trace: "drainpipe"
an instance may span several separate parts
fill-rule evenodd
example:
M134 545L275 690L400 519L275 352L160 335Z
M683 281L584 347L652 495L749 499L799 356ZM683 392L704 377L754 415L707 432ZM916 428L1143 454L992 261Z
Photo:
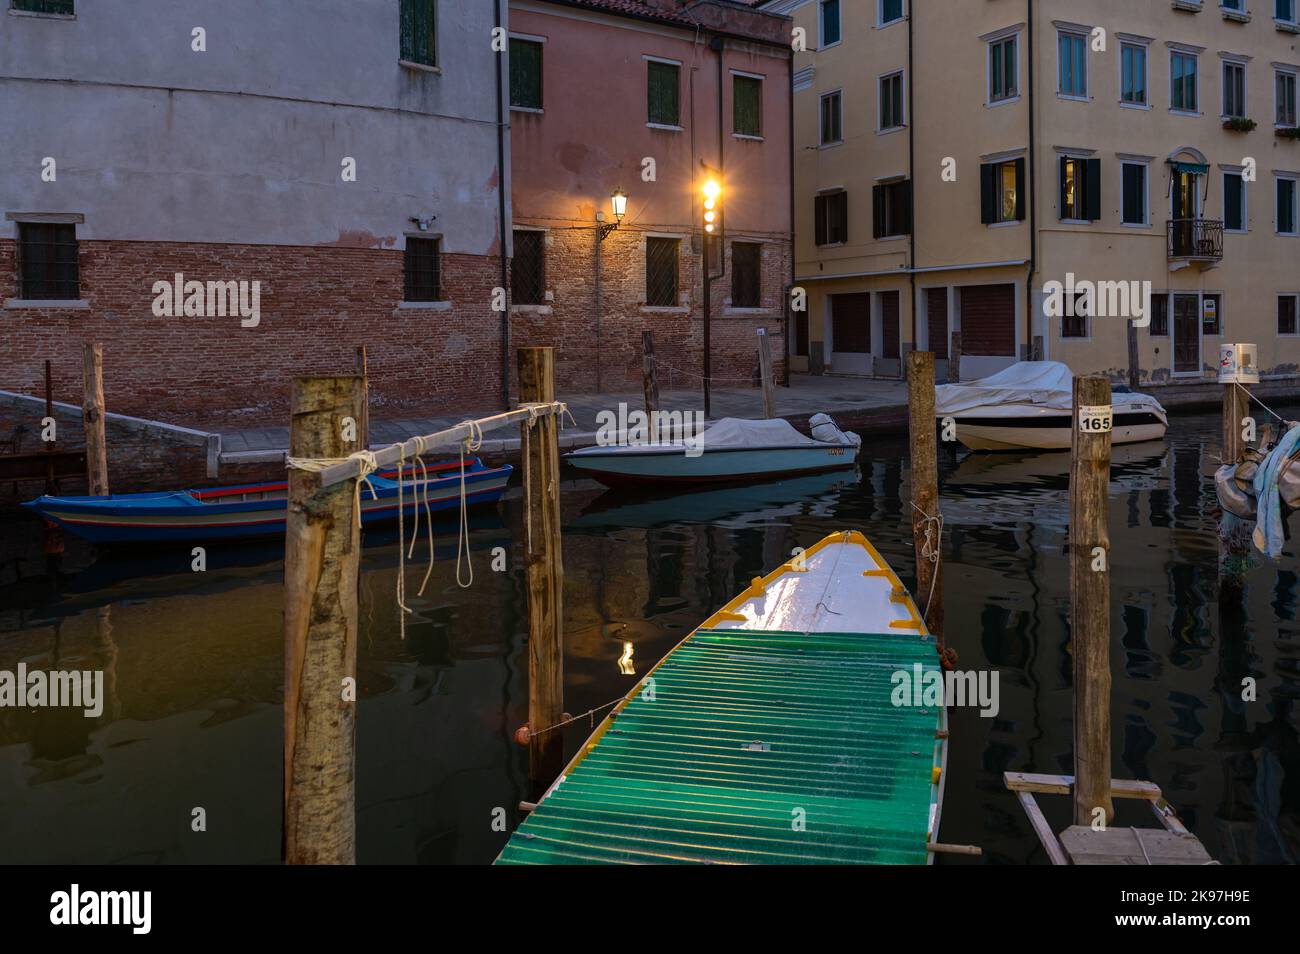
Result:
M914 47L914 10L909 4L907 21L908 41L906 82L907 86L908 104L907 108L908 120L909 240L909 261L908 265L910 292L911 338L913 351L917 346L916 248L915 190L916 186L914 174L915 160L914 132L916 127L916 118L914 112L914 82L913 59ZM900 377L905 377L904 368L900 367ZM928 342L929 350L933 352L933 344Z
M795 227L796 205L795 170L796 149L795 143L794 76L794 52L792 47L788 52L789 93L788 98L789 180L789 232L790 240L789 251L790 281L782 311L786 352L786 358L782 384L786 387L790 387L790 366L794 343L792 339L791 319L793 315L791 304L791 293L796 284L796 243Z
M1034 0L1026 0L1027 12L1026 29L1027 39L1027 106L1029 114L1028 167L1030 217L1030 241L1029 260L1025 292L1027 333L1026 340L1029 350L1029 357L1033 357L1033 339L1034 317L1032 284L1036 273L1038 240L1037 225L1037 197L1035 119L1035 86L1034 53L1035 45ZM1046 351L1046 334L1044 334L1044 347Z
M505 300L501 320L501 391L503 407L510 408L510 354L509 297L510 287L506 254L507 248L506 232L508 227L506 201L507 171L505 165L505 145L506 127L502 73L505 65L504 57L499 56L496 63L496 89L499 235L500 278ZM495 0L494 25L499 31L502 26L502 0Z

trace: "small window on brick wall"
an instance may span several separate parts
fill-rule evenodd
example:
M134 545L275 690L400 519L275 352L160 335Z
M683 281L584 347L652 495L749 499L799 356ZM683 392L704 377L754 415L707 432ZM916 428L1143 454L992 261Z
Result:
M543 305L545 286L545 232L517 229L513 234L514 256L512 262L512 303L522 305Z
M19 277L19 298L27 300L74 300L80 298L78 247L74 224L38 223L19 223L18 267Z
M738 308L758 308L761 302L761 243L732 242L732 306Z
M678 281L678 257L679 239L647 237L646 242L646 304L650 306L669 307L677 305Z
M13 0L12 5L13 9L26 12L67 15L71 16L75 14L74 0Z
M414 302L441 301L440 239L407 238L404 260L405 269L404 280L404 300Z

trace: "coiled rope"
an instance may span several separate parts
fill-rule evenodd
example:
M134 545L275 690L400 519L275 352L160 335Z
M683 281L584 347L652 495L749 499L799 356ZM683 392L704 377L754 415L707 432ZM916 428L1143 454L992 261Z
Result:
M920 528L923 528L924 536L919 558L930 562L932 567L930 588L926 600L922 618L927 619L934 596L938 578L944 520L941 511L931 516L913 502L912 507L921 515ZM956 651L947 647L941 633L935 633L936 644L943 669L951 671L957 662Z
M372 499L378 499L378 494L368 478L379 468L374 453L368 450L359 450L344 458L298 458L286 455L285 461L287 469L295 469L310 473L318 473L329 467L352 460L358 461L360 471L354 489L354 510L357 528L361 527L361 487L363 483L372 492Z

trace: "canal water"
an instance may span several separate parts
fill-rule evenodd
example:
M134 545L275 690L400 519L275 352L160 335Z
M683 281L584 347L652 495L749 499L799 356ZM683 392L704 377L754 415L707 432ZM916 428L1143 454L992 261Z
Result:
M274 863L279 860L282 715L281 550L278 544L209 551L206 572L191 572L189 551L99 555L71 540L57 576L44 575L39 524L23 515L5 518L6 555L26 549L27 559L0 566L0 667L104 669L107 701L98 719L62 709L0 709L0 863ZM1213 470L1220 454L1217 415L1175 417L1165 443L1116 449L1110 500L1114 768L1117 776L1154 780L1215 858L1225 863L1284 863L1300 858L1300 640L1297 544L1289 541L1280 560L1254 559L1239 606L1220 606ZM457 585L455 528L441 528L430 585L416 597L426 566L423 548L407 568L410 614L403 642L394 597L398 558L395 535L367 533L361 590L357 816L360 863L489 863L508 837L494 822L505 812L512 828L527 792L526 753L512 738L526 718L527 666L518 491L496 513L478 517L470 533L473 584ZM834 530L861 529L909 583L914 571L905 440L871 438L856 472L663 497L607 492L587 480L566 479L563 496L566 708L575 714L615 699L702 619L757 577ZM969 708L954 711L941 838L983 846L985 863L1043 863L1045 855L1001 777L1004 770L1070 774L1072 701L1066 530L1068 511L1066 455L971 455L941 458L947 633L962 669L994 669L1000 676L1000 712L990 719ZM1054 826L1068 823L1068 798L1039 796ZM1137 803L1120 803L1119 824L1153 824ZM570 755L591 728L585 720L566 731ZM1255 701L1241 700L1247 678L1257 685ZM193 830L200 807L207 830Z

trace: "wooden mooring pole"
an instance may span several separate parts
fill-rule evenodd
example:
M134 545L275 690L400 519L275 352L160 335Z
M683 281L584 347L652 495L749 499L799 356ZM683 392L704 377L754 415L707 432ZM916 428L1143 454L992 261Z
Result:
M285 659L283 860L290 864L355 864L355 760L358 579L360 535L356 511L356 478L322 487L319 474L299 468L289 468L285 562L284 609ZM342 458L360 449L360 440L344 441L344 418L361 421L364 408L364 378L357 376L295 378L291 400L290 456L305 459Z
M911 522L916 561L916 599L923 607L927 629L940 638L944 628L944 612L941 561L937 558L941 547L938 499L934 353L927 351L910 351L906 357L909 416L912 498Z
M1237 465L1245 446L1243 439L1243 421L1249 410L1246 395L1242 388L1233 382L1224 386L1222 418L1222 462Z
M659 390L655 362L653 331L647 330L643 332L643 383L645 410L648 417L659 410Z
M88 495L95 496L109 494L105 420L105 402L103 385L102 346L98 343L86 343L83 357L83 389L84 393L82 411L88 481Z
M537 795L547 788L563 769L563 732L554 728L563 718L563 585L559 488L558 421L553 415L522 425L521 442L526 454L524 466L525 525L524 529L528 604L529 706L529 776ZM550 402L555 400L553 348L528 347L517 352L520 403Z
M1115 818L1111 790L1110 709L1111 681L1109 662L1110 617L1109 546L1107 508L1113 419L1109 379L1096 376L1074 378L1069 530L1071 630L1074 692L1074 824L1093 825L1097 808L1103 809L1107 826Z
M369 396L368 373L368 361L366 345L356 347L356 374L361 376L364 400L362 415L358 422L358 429L359 445L361 449L369 449Z
M765 418L771 419L776 417L775 398L770 342L765 328L757 328L759 364L763 405Z

